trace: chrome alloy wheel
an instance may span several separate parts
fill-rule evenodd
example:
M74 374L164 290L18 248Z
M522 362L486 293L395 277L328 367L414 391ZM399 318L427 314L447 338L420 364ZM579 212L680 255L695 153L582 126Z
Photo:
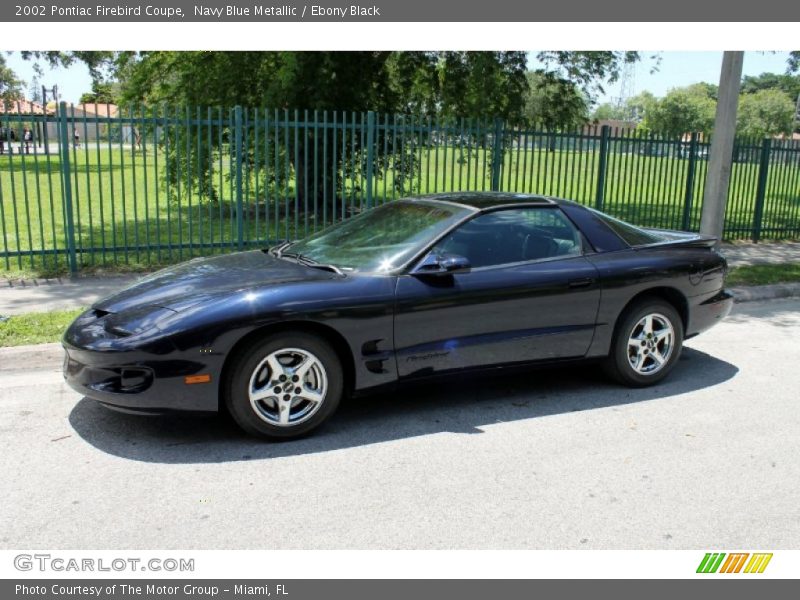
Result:
M321 361L313 353L297 348L283 348L270 353L255 368L250 378L248 388L249 400L253 410L258 417L270 424L282 427L294 426L311 418L321 407L326 396L328 385L326 371Z
M675 333L671 320L659 313L651 313L640 319L634 326L629 336L628 345L628 358L631 368L636 372L642 375L651 375L661 370L668 362L674 349L675 339Z

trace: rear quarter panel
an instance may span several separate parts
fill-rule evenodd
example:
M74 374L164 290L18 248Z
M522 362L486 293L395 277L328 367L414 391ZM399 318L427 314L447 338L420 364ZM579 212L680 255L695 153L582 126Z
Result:
M692 312L703 302L714 297L723 288L726 265L724 258L712 250L703 248L655 247L634 248L613 252L588 255L588 260L597 268L602 287L596 332L587 356L604 356L608 354L617 320L626 307L637 297L652 290L657 293L666 290L679 293L685 301L684 307L686 335L692 335Z

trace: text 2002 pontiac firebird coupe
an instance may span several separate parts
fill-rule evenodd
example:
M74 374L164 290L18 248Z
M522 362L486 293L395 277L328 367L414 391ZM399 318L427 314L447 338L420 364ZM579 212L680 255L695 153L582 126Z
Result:
M246 432L272 438L289 438L307 433L331 417L344 394L374 390L403 381L504 366L581 359L602 359L608 372L624 385L643 386L659 382L676 365L684 339L706 330L729 313L733 297L723 289L727 262L713 249L714 239L691 234L638 228L572 202L541 197L491 193L461 193L395 201L366 212L301 241L259 250L193 260L158 272L98 303L75 320L64 335L66 379L75 390L113 408L150 413L178 410L215 411L223 405Z

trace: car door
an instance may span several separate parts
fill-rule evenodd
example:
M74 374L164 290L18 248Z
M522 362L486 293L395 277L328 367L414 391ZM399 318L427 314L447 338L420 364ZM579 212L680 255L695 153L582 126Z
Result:
M395 348L399 377L407 377L475 367L584 356L592 340L600 296L597 270L583 257L582 236L556 205L495 210L480 214L447 235L430 251L434 254L454 254L467 258L471 265L470 271L444 275L418 275L411 271L398 278L396 290L395 327Z

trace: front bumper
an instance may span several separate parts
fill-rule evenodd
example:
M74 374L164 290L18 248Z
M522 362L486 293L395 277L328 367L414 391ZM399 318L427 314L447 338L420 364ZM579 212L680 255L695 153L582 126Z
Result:
M78 393L109 406L130 412L155 414L176 411L208 412L218 410L219 370L211 360L190 360L174 352L162 357L139 351L96 351L74 346L65 341L64 377L67 384ZM199 373L211 373L210 383L187 385L184 380L187 375L195 375Z

